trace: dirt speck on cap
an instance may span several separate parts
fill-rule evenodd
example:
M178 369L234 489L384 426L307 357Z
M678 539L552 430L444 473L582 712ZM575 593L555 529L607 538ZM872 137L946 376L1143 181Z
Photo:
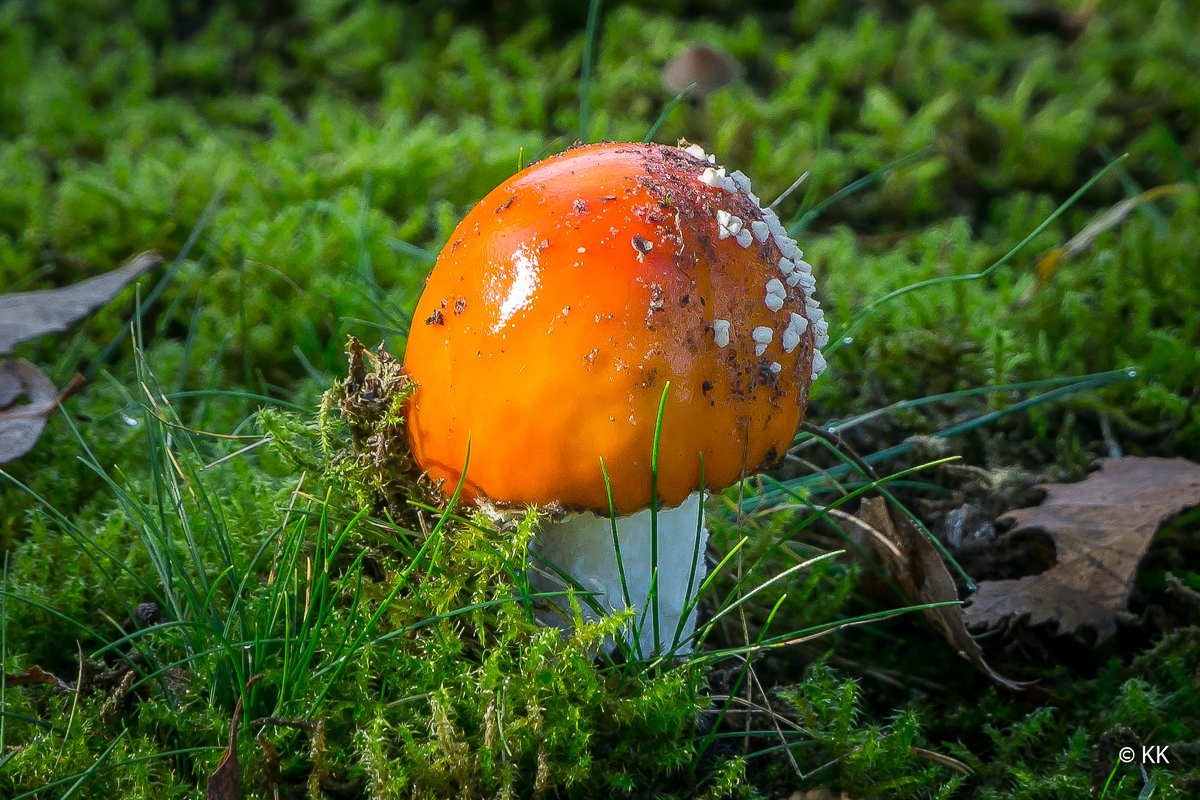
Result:
M638 234L634 234L631 239L631 243L633 247L637 252L639 261L643 260L645 256L653 249L654 243Z
M655 283L650 286L651 292L651 298L647 313L646 320L647 328L651 327L652 319L654 314L663 310L665 292L661 284Z

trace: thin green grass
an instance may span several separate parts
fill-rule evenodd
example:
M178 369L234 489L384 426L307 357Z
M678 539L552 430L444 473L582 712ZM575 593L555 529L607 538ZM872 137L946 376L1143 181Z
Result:
M1023 412L1035 406L1054 401L1082 392L1092 391L1115 384L1137 380L1139 376L1137 370L1131 368L1075 378L1069 378L1030 382L999 387L973 389L899 402L887 407L868 412L830 427L830 432L840 432L887 413L964 397L1067 383L1068 384L983 414L935 432L933 436L941 438L953 438L1006 417ZM804 490L815 491L836 489L833 482L856 469L852 464L845 464L829 468L817 474L802 477L779 483L778 487L749 498L751 510L766 507L780 501L783 494ZM862 456L867 465L874 465L911 453L916 445L907 442ZM817 437L802 433L797 436L798 444L806 444Z
M578 139L585 143L591 140L589 128L593 65L595 58L601 20L602 0L590 0L584 37L584 45L579 86L579 128Z
M127 731L121 731L101 754L93 766L78 775L74 782L61 797L64 800L72 796L79 787L92 775L101 767L108 756L125 738L129 732Z
M212 195L199 218L192 227L188 237L178 253L168 266L162 277L148 295L138 311L108 343L92 361L84 374L89 380L93 378L97 369L106 362L124 340L131 324L141 324L141 316L147 308L153 305L173 282L181 267L187 260L214 215L222 200L227 187L222 185Z
M146 658L146 666L132 688L153 687L170 701L164 678L183 667L209 686L207 701L228 707L239 696L252 670L266 670L273 675L273 716L318 715L336 690L340 695L344 673L365 653L425 630L438 630L445 624L506 607L560 599L571 592L511 593L485 601L460 605L377 635L373 631L386 617L398 593L422 591L410 578L419 568L428 580L436 573L447 525L463 523L449 508L438 510L438 522L390 583L389 593L368 608L364 601L363 562L368 550L358 549L345 567L336 590L333 570L343 551L365 525L365 511L353 515L334 532L330 494L307 513L292 513L301 487L297 485L281 525L270 527L247 559L238 556L222 514L207 500L211 496L199 467L203 455L190 448L191 432L169 421L173 413L150 373L142 374L142 425L147 434L155 491L148 502L106 476L110 490L125 507L157 577L157 588L141 580L141 589L154 592L174 619L107 637L78 622L74 623L97 642L89 657L101 660L134 648ZM105 751L88 769L48 781L39 791L71 784L71 792L111 767L140 762L136 759L105 765L111 751ZM135 603L124 595L122 584L109 573L108 584L128 612ZM123 563L118 556L99 547L98 569ZM5 716L58 730L42 721L5 712ZM97 550L98 544L79 531L81 548ZM66 517L48 508L67 530L73 529ZM6 585L2 599L6 626L9 591ZM518 572L508 563L509 576L519 588ZM349 599L344 591L347 581L355 586ZM159 658L175 648L178 658ZM249 711L255 698L241 697ZM136 572L126 567L129 579L137 582ZM408 533L393 527L393 533L402 539ZM260 583L269 565L265 593ZM200 752L196 749L178 748L173 753Z
M704 528L704 507L706 496L705 463L702 451L699 455L699 510L697 516L697 524L691 560L688 575L688 581L684 597L684 608L685 612L692 607L694 584L700 557L700 542L706 538ZM691 613L682 613L673 636L671 646L668 652L674 653L678 650L683 629Z
M130 758L111 764L102 764L100 758L93 767L86 771L70 775L47 783L36 789L14 796L11 800L26 800L37 796L45 791L70 784L76 786L87 777L144 762L175 757L197 753L207 752L211 753L223 751L225 746L204 746L165 751L151 755ZM114 741L113 746L118 742Z
M801 214L787 226L788 234L794 238L800 234L827 209L842 200L877 183L888 175L905 167L919 162L932 156L932 148L924 148L891 162L844 187ZM797 187L800 181L798 180L781 198L785 196Z
M990 276L1020 253L1039 235L1085 195L1101 178L1128 158L1128 154L1124 154L1106 165L1080 187L1027 235L999 259L980 272L961 275L949 275L916 282L890 292L854 313L849 322L834 336L825 351L829 354L835 353L846 339L852 339L870 317L883 307L905 295L937 286L983 280Z
M658 593L656 589L659 575L658 522L659 506L658 485L659 463L659 447L663 417L671 383L666 381L657 410L651 456L650 486L651 554L651 598L648 604L652 611L653 620L654 652L660 652L662 643L660 629Z
M694 90L697 84L691 83L686 87L675 95L664 107L659 116L643 138L641 142L646 143L652 142L660 129L667 119L678 105Z

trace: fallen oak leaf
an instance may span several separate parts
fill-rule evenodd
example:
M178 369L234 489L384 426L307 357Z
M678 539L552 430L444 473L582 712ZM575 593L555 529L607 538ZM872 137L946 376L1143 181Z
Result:
M156 253L148 251L135 256L122 267L72 285L52 290L43 290L0 295L0 354L7 354L18 344L49 333L63 330L95 309L109 302L128 284L143 273L161 264L164 260Z
M872 536L868 547L882 560L885 572L905 594L909 602L922 604L958 601L958 590L939 552L912 522L902 515L893 512L886 499L879 497L863 501L857 517ZM921 610L927 621L937 629L962 658L970 662L997 684L1014 691L1023 691L1029 684L1009 679L995 671L984 658L982 649L964 625L962 606L948 605Z
M43 334L62 330L113 298L133 279L162 262L162 258L153 252L145 252L136 256L123 266L110 272L64 288L0 295L0 355L9 353L15 345ZM60 396L51 380L30 362L20 359L13 361L0 359L0 465L19 458L31 450L41 435L49 417L62 401L83 384L79 375Z
M1057 622L1059 634L1072 633L1085 626L1095 629L1101 642L1116 632L1115 616L1126 604L1139 563L1161 523L1188 507L1200 505L1200 465L1182 459L1130 458L1099 460L1100 469L1079 483L1047 485L1047 498L1037 507L1012 511L1000 518L1017 523L1004 537L1031 530L1043 530L1054 540L1057 565L1042 573L1013 580L982 581L967 602L965 618L969 627L993 627L1008 618L1027 618L1029 625Z
M83 387L88 381L78 372L61 393L56 394L53 384L38 368L27 361L19 360L12 362L0 358L0 388L16 385L17 389L6 403L0 396L0 465L26 454L38 440L50 416L59 406ZM28 401L21 405L15 401L24 396Z

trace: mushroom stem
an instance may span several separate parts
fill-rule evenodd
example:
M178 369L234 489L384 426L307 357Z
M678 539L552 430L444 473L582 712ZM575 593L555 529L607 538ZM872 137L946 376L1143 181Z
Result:
M612 519L589 512L577 513L543 526L531 546L531 550L566 573L586 591L596 592L591 601L606 613L632 607L636 614L623 630L625 641L633 646L635 631L642 656L671 651L672 643L680 643L676 652L684 655L692 650L689 638L695 630L697 614L695 599L705 576L705 550L708 534L699 492L693 493L678 507L658 510L656 528L658 577L654 591L657 596L658 640L656 644L651 585L653 577L652 516L647 509L616 519L617 540L620 550L620 566L612 532ZM538 591L563 591L563 581L548 569L533 572L530 583ZM579 601L586 621L598 618L590 603ZM552 624L565 625L556 615ZM568 610L565 598L557 604ZM606 644L610 651L615 642Z

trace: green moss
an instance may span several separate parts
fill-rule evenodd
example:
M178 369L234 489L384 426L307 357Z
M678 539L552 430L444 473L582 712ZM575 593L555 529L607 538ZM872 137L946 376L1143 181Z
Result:
M385 504L377 481L354 483L368 473L365 461L348 470L337 466L357 457L359 414L389 416L404 389L374 408L345 395L344 433L324 440L335 448L325 463L318 428L275 413L263 418L282 454L319 470L298 488L313 500L288 492L298 473L268 479L247 460L231 460L215 472L200 471L202 449L161 402L143 416L152 468L176 468L149 481L115 480L111 491L124 509L98 528L87 518L60 518L50 509L36 515L6 583L6 642L13 672L37 662L71 677L78 668L57 642L78 640L100 669L130 670L131 686L97 680L80 700L39 686L5 694L9 742L17 742L0 783L12 794L82 775L96 763L120 768L92 772L85 782L92 796L148 796L154 791L182 792L214 768L233 705L252 673L265 677L246 699L246 718L269 716L308 720L320 726L311 734L266 726L282 757L279 768L286 783L361 781L374 796L581 795L623 790L675 792L731 783L722 763L695 770L695 716L706 703L699 664L659 670L597 658L601 643L619 630L623 615L579 625L568 635L536 623L523 561L540 516L534 510L499 528L487 516L430 515L426 534L348 510L362 496L380 507L421 496L419 488L392 479ZM135 604L159 602L161 623L123 623L132 636L113 648L102 645L123 635L113 627ZM267 779L263 756L255 750L242 760L247 786ZM82 560L54 558L63 535L71 535ZM358 388L379 378L355 372ZM101 711L119 699L117 714Z

